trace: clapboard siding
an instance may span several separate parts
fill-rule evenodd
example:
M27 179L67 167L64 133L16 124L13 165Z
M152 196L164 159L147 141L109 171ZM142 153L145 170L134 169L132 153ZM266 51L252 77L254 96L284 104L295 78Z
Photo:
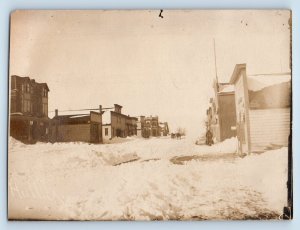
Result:
M290 133L290 108L281 108L279 109L275 109L253 110L249 110L250 127L251 149L253 151L260 151L264 150L268 146L273 145L279 145L288 146L288 137Z

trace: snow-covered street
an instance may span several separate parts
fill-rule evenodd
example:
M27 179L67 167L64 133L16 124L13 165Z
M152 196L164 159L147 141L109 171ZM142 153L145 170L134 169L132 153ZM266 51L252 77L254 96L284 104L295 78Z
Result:
M184 139L172 139L168 137L145 139L137 138L117 139L108 144L102 144L96 145L84 143L38 143L34 145L26 145L11 138L9 142L8 200L9 204L9 218L42 219L116 220L122 219L127 220L198 219L236 219L279 218L286 201L287 160L288 148L273 150L257 155L252 155L241 158L235 155L236 139L231 139L213 146L195 145L194 140Z

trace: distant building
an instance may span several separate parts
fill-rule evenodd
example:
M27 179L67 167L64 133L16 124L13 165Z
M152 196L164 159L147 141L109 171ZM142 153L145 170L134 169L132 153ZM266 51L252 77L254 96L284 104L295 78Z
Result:
M247 75L245 63L236 65L231 78L230 83L235 85L235 98L237 122L236 123L238 140L239 142L239 152L248 154L252 152L261 152L266 150L275 146L287 146L290 133L290 109L291 87L291 77L290 73L269 74Z
M158 116L151 116L147 117L143 116L140 116L138 119L137 128L138 137L139 136L146 138L153 136L154 137L161 136L161 128L159 124L159 120ZM169 132L168 127L167 128L166 126L165 131Z
M168 123L166 122L159 122L159 132L160 136L167 136L169 134L169 130Z
M145 133L146 133L150 136L155 136L153 137L160 136L159 129L159 121L158 116L151 116L149 117L145 117L144 122L144 127Z
M137 136L140 137L145 137L144 128L145 120L145 116L140 116L138 117L137 126Z
M137 123L138 119L135 117L130 117L132 116L122 114L122 106L118 105L119 104L114 104L114 108L104 109L103 119L103 123L102 127L103 137L104 141L109 140L115 137L125 137L130 136L137 135Z
M10 135L19 140L28 143L33 143L37 141L47 141L49 132L49 123L50 119L48 117L48 95L49 89L47 83L41 83L35 82L35 80L28 77L22 77L14 75L11 76L10 103Z
M206 123L207 129L211 131L216 142L224 141L226 139L236 136L236 132L234 128L236 124L235 103L235 99L234 86L228 83L218 83L215 81L213 86L215 94L215 96L210 99L210 106L207 111L207 116Z
M102 112L96 112L92 111L88 114L59 115L56 109L56 113L51 122L50 137L51 142L78 142L99 143L103 143L102 126Z

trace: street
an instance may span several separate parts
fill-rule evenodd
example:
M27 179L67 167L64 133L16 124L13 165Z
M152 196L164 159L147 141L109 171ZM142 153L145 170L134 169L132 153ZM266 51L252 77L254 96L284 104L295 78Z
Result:
M179 140L168 137L146 139L138 138L115 139L109 144L102 144L96 145L84 143L38 143L34 145L25 145L10 137L9 168L8 174L9 184L8 192L9 212L9 218L14 219L21 217L25 219L69 219L92 220L161 220L170 219L175 220L236 219L278 219L286 202L287 148L273 150L257 155L252 154L243 158L237 157L235 153L237 139L233 138L212 146L196 145L193 140L187 138Z

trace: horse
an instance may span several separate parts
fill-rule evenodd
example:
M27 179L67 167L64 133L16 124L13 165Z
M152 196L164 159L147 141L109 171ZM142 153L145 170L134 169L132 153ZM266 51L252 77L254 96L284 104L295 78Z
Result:
M181 139L181 134L180 133L176 133L176 137L177 139Z

